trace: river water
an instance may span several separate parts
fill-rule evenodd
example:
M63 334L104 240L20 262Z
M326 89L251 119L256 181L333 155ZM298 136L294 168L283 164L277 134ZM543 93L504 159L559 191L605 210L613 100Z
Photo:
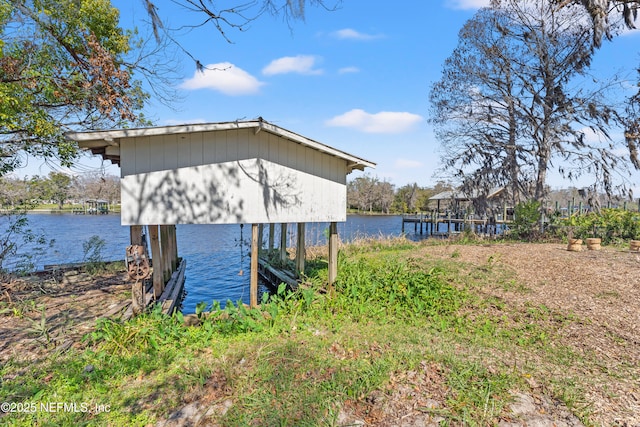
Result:
M183 313L195 312L195 306L200 300L210 304L215 300L224 305L227 300L249 302L250 241L251 225L177 225L178 252L187 262L185 289L186 296L183 302ZM48 240L54 239L54 246L35 262L36 269L41 269L45 265L78 262L84 261L83 244L93 236L98 236L106 242L101 254L104 260L124 259L125 247L129 244L129 227L120 225L120 216L113 215L29 214L29 226L34 232L44 234ZM349 215L346 222L338 224L338 232L341 239L346 242L359 238L397 236L401 234L402 216L371 216ZM306 227L306 245L326 244L327 223L308 223ZM287 232L288 246L295 246L296 224L289 224ZM413 233L413 227L407 227L408 238L417 239L424 237ZM276 225L275 242L279 242L280 225ZM265 226L265 245L269 227Z

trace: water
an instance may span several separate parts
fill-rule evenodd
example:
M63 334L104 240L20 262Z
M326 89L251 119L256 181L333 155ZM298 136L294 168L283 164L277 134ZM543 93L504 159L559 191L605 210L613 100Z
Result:
M227 300L249 302L250 258L251 225L177 225L178 252L187 262L185 289L187 293L183 303L183 312L194 313L196 304L201 301L211 304L215 300L224 304ZM102 251L103 259L108 260L124 259L125 247L129 244L129 227L120 225L119 215L72 215L36 214L28 216L30 227L33 231L44 234L46 238L55 240L54 246L36 261L36 268L41 269L45 265L78 262L84 261L83 244L96 234L106 242ZM338 233L343 241L351 241L358 238L400 236L402 216L369 216L349 215L346 222L338 224ZM307 223L306 228L306 245L325 244L329 223ZM296 224L289 224L287 231L288 246L295 246ZM275 225L275 243L279 244L280 224ZM407 227L408 237L418 239L425 236L412 234L413 228ZM265 245L267 244L268 224L265 228Z

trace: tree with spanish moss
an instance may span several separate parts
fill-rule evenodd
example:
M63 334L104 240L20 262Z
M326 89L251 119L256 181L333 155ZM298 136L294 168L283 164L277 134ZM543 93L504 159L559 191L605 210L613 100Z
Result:
M615 85L607 81L595 87L588 73L593 53L591 46L591 28L582 8L570 5L560 9L551 3L528 0L504 0L494 3L494 8L481 10L461 33L459 47L445 64L442 80L435 85L431 95L433 111L432 118L445 147L443 163L451 169L472 189L482 189L492 182L499 184L507 183L515 191L523 191L526 199L531 198L543 202L548 191L547 178L554 165L562 176L571 181L587 174L605 191L612 192L616 174L627 172L629 157L619 154L617 143L610 138L610 129L615 126L618 113L612 106L609 96ZM481 34L469 27L481 28L487 26Z

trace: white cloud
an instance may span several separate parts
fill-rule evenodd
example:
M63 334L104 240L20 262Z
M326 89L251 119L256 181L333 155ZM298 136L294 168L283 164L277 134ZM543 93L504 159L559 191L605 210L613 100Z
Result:
M358 67L352 66L348 66L350 67L345 67L341 68L338 70L339 74L356 73L360 72L360 70Z
M585 127L579 130L582 132L584 136L585 142L590 143L594 143L601 142L605 137L598 131L592 129L588 127Z
M272 61L270 64L263 68L262 73L265 75L270 75L294 73L309 75L316 75L324 73L322 69L314 69L314 67L318 58L311 55L299 55L294 57L283 57Z
M184 89L194 90L199 89L211 89L229 95L247 95L259 92L259 88L264 84L247 72L238 67L228 62L213 64L206 65L204 71L196 71L193 77L184 81L180 87Z
M463 10L477 9L490 6L490 0L446 0L445 3L446 7L448 7L452 9Z
M640 30L637 28L640 27L640 18L635 19L635 24L636 28L634 29L624 28L621 33L620 36L627 37L640 36Z
M400 133L409 131L418 123L424 120L422 116L406 112L381 112L372 114L360 109L354 109L341 115L331 118L324 123L328 126L343 127L351 128L368 133Z
M381 34L375 35L363 33L350 28L338 30L330 34L334 37L340 39L355 40L366 41L380 38L384 37Z
M394 164L396 168L403 169L410 169L419 168L423 166L423 163L418 161L414 160L399 158L400 159L396 159L395 164Z

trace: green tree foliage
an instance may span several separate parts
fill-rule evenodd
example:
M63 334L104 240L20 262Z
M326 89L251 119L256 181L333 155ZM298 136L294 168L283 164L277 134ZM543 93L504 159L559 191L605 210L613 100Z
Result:
M569 217L559 221L560 230L571 231L573 237L583 239L591 237L598 237L602 239L602 243L607 244L618 244L623 243L631 239L635 240L640 239L640 214L636 211L628 211L621 209L603 208L600 213L592 212L582 215L574 214Z
M70 197L71 191L72 178L67 174L60 172L51 172L45 182L45 195L48 199L57 203L59 208L62 209L65 201Z
M522 202L515 206L514 213L515 220L514 221L511 232L515 237L526 240L532 240L538 233L541 216L540 211L540 203L537 201L528 201L526 202Z
M135 121L137 110L141 108L144 97L137 84L131 80L131 71L125 64L123 58L130 50L130 38L118 26L119 13L108 0L0 0L0 32L2 36L0 43L0 176L20 166L21 156L25 153L43 158L57 157L65 164L70 165L77 153L76 144L64 138L64 133L69 130L123 126Z

